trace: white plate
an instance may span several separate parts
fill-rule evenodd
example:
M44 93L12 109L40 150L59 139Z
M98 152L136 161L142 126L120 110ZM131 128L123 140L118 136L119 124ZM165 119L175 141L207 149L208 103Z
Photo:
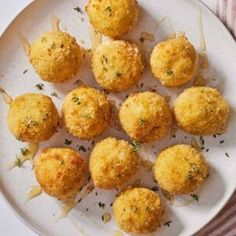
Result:
M157 28L158 21L163 17L170 17L176 31L183 31L200 52L199 19L199 11L202 10L204 30L210 67L206 73L207 77L212 79L210 85L219 87L231 106L231 118L227 134L215 137L205 137L205 148L203 152L211 167L209 178L201 190L200 201L185 207L172 206L163 198L166 210L165 221L172 221L170 227L164 226L157 230L158 235L191 235L197 231L213 218L225 204L235 189L236 169L235 148L236 128L235 124L236 90L235 76L236 72L236 48L234 40L223 26L208 9L196 0L138 0L142 9L140 20L134 31L125 37L139 43L140 33L144 31L154 33L157 43L171 33L171 28L167 19ZM16 140L9 132L6 124L7 106L1 99L0 108L1 115L0 120L0 183L2 194L7 200L18 216L34 230L40 234L47 235L113 235L118 229L113 220L106 224L102 223L101 216L106 212L111 212L110 205L117 191L105 191L96 189L73 210L68 217L56 223L54 215L60 209L57 201L43 194L25 204L26 194L30 187L36 184L33 172L29 163L24 164L25 168L16 168L11 171L6 171L6 166L9 161L14 159L24 145ZM12 97L27 92L41 92L34 86L39 83L44 83L45 87L42 93L49 95L54 91L58 93L61 99L53 98L59 109L64 96L74 87L75 80L79 78L89 85L97 86L94 81L88 61L84 63L81 73L71 82L60 85L52 85L41 81L34 71L23 51L21 44L17 36L19 32L30 40L36 39L41 33L50 30L50 17L54 14L62 20L61 29L66 30L76 37L78 42L85 40L87 49L90 45L88 21L86 14L80 14L72 8L79 6L84 10L85 0L72 0L68 1L58 0L40 0L32 3L17 17L2 36L0 40L0 84ZM150 71L146 70L139 85L144 82L143 88L134 87L130 91L116 95L111 95L110 98L120 101L131 91L148 90L150 86L165 96L170 95L174 98L183 89L170 89L164 88L152 78ZM143 158L155 158L154 152L158 151L165 146L179 142L191 143L191 137L178 130L176 138L167 138L158 143L143 145L140 154ZM91 148L91 142L81 141L70 136L61 129L49 142L40 144L41 148L48 146L65 146L63 139L67 138L73 141L71 147L76 149L78 144ZM134 180L142 176L142 186L155 187L152 175L141 170ZM124 134L111 129L105 132L98 140L109 135L127 138ZM145 42L145 55L147 60L155 43ZM106 203L105 210L98 207L98 201ZM89 150L82 155L88 159ZM226 151L231 157L225 156ZM24 70L29 70L24 75ZM225 142L220 144L221 139Z

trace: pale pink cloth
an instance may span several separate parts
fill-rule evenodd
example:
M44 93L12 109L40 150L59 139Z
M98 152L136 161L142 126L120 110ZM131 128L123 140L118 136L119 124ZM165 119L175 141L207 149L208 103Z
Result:
M216 14L228 28L232 33L235 37L236 35L236 0L216 0L215 9ZM215 0L211 0L213 1Z
M206 226L199 232L195 235L200 236L236 236L236 193L235 193L227 204L222 211L218 214L216 218L214 219ZM215 1L215 12L216 14L222 21L231 32L235 38L236 36L236 0L213 0L211 1ZM235 61L236 59L236 54L235 56ZM236 180L232 180L232 181L236 181Z

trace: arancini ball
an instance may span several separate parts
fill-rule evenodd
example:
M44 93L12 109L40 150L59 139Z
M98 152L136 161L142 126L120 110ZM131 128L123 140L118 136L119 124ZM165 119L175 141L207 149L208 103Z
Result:
M14 136L19 140L25 142L39 142L47 140L56 132L56 128L59 120L58 113L56 108L50 97L45 95L39 94L28 93L17 97L11 102L9 109L7 120L9 129Z
M167 135L171 128L172 122L172 115L166 100L165 98L153 92L141 92L129 96L122 105L119 114L120 121L122 126L124 130L131 138L139 141L146 142L158 140L163 137Z
M197 68L198 60L198 56L195 50L193 45L189 42L187 38L183 36L178 37L169 39L165 41L158 43L154 49L151 55L150 61L151 67L152 72L155 78L161 82L164 86L171 87L177 87L184 84L194 78Z
M103 34L112 38L119 38L123 35L129 32L137 21L138 17L138 5L136 0L118 0L120 1L114 0L89 0L86 9L90 22L94 26L95 30Z
M162 224L163 220L164 211L158 194L148 189L144 188L131 188L133 189L128 189L120 194L115 200L113 205L113 209L115 220L118 226L124 231L128 233L149 233L153 232Z
M201 153L194 148L188 145L183 144L179 144L174 146L164 149L158 156L155 162L154 169L154 175L156 180L161 188L166 191L173 194L187 194L192 192L198 189L204 182L208 175L208 166L204 158Z
M208 87L194 87L187 89L179 95L174 104L174 110L175 118L177 122L178 126L188 133L195 135L212 135L217 133L221 133L225 132L228 120L229 114L229 105L220 93L216 89Z
M72 79L77 73L81 64L83 57L84 53L82 48L77 44L75 39L67 33L59 31L54 31L45 33L37 40L31 44L31 48L29 58L31 63L36 71L42 79L48 82L63 82Z
M123 91L131 87L138 82L144 67L142 63L141 52L140 54L138 47L134 43L119 40L115 41L110 41L102 43L95 49L92 60L92 66L94 75L96 80L100 86L107 90L116 92Z
M68 148L58 148L46 148L40 155L35 164L35 172L36 178L41 187L42 187L43 191L52 196L61 200L66 200L75 196L79 189L83 178L84 173L85 169L84 161L78 152L76 152L72 149Z
M109 137L97 143L91 153L89 161L89 166L94 185L100 188L106 189L110 189L114 188L119 187L123 184L129 180L129 178L135 174L139 164L139 159L132 147L127 141L123 140L119 140L115 138Z
M63 125L67 130L71 134L82 139L90 139L101 134L105 130L109 124L111 117L111 105L108 99L105 94L94 88L90 87L80 87L71 91L66 97L63 103L62 111L62 115Z

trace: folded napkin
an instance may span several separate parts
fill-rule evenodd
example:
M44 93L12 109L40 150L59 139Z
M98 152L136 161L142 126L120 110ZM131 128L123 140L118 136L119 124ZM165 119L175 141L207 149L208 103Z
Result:
M195 236L236 236L236 192L221 212L207 225L200 231ZM230 31L235 38L236 36L236 0L203 0L204 4L205 3L211 8ZM231 180L234 181L236 180Z

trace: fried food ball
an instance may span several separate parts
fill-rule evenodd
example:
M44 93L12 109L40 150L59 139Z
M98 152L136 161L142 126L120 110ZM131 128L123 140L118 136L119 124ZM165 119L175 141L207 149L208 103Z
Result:
M198 61L198 57L193 45L189 42L187 38L183 36L180 36L175 38L169 39L160 43L156 45L151 55L150 61L151 67L152 72L155 78L159 80L164 86L173 87L177 87L184 84L189 81L193 78L196 72Z
M119 227L123 230L128 233L150 233L155 231L161 224L163 220L164 211L158 194L148 189L144 188L133 188L125 191L120 194L115 200L113 205L113 209L115 220Z
M41 153L40 157L36 160L35 167L35 172L36 178L43 190L46 193L61 200L65 200L75 196L78 191L80 187L81 182L85 169L84 161L80 155L80 154L69 148L47 148Z
M188 133L196 135L207 135L224 132L227 125L229 114L229 105L220 93L216 89L207 87L194 87L185 90L182 94L181 93L175 102L174 107L174 112L176 120L178 124L182 129Z
M44 34L37 40L31 44L31 49L29 57L30 61L34 68L41 78L43 80L50 82L63 82L67 80L72 79L77 73L81 64L84 53L81 47L77 44L75 39L67 33L59 31L54 31L52 32L48 32Z
M109 124L111 116L111 105L107 97L102 93L98 90L91 87L80 87L70 92L66 97L63 104L62 110L62 114L63 124L69 133L82 139L90 139L96 136L101 134L106 128Z
M129 180L129 178L135 174L139 164L139 159L132 147L129 143L124 140L119 140L115 138L109 137L96 144L90 156L89 165L90 170L93 181L95 185L100 188L109 189L115 188L120 186Z
M120 1L114 0L89 0L88 4L86 7L86 11L88 15L90 22L97 31L112 38L118 38L127 33L132 29L138 18L138 5L136 0L118 0Z
M8 126L12 134L19 140L25 142L39 142L47 140L55 133L59 118L58 117L58 113L56 108L50 97L45 95L39 94L28 93L17 97L11 102L7 118Z
M170 130L172 122L172 115L168 105L165 98L153 92L143 92L130 95L125 101L121 107L119 114L120 121L123 128L128 135L132 138L139 141L147 142L157 140L167 135Z
M99 45L96 49L93 55L92 61L92 65L95 78L99 85L105 89L116 92L122 91L127 89L134 85L139 80L144 67L142 63L141 54L135 44L124 41L119 40L113 41L105 42Z
M192 192L200 187L208 176L208 166L204 158L201 153L194 148L188 145L183 144L179 144L174 146L167 148L160 153L157 158L155 162L154 168L154 172L155 178L161 188L166 191L173 194L187 194Z

